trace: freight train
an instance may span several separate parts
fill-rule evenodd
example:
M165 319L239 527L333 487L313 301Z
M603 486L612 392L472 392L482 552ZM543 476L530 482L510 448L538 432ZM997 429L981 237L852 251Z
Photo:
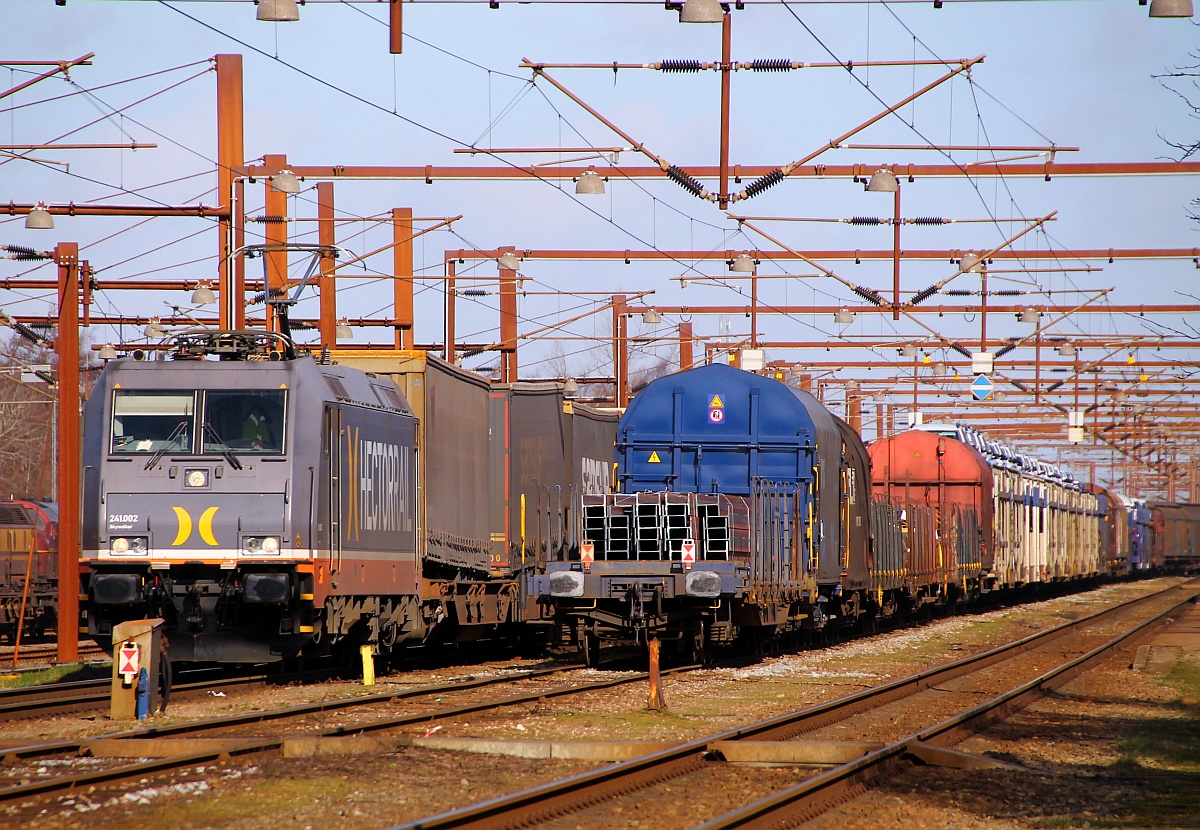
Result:
M339 352L337 363L297 352L287 335L262 331L221 332L204 330L179 334L163 360L118 359L107 364L85 409L81 576L86 632L108 646L115 623L154 616L165 619L172 661L268 662L367 644L383 655L407 645L455 643L495 636L519 638L550 633L546 626L524 627L519 575L548 559L577 556L576 518L583 493L606 490L616 416L566 402L558 384L495 384L422 352Z
M807 392L724 365L709 365L654 380L633 400L617 427L616 493L585 496L581 545L526 577L542 616L575 633L590 663L596 661L603 641L672 642L688 659L703 660L714 647L745 640L757 648L789 634L875 620L933 603L950 603L1033 583L1088 580L1166 565L1195 567L1200 547L1200 506L1150 503L1147 510L1131 509L1110 493L1088 489L1062 470L963 427L940 425L906 432L865 445L857 434Z
M0 636L11 641L16 640L19 620L22 638L37 638L56 627L58 572L58 506L52 502L9 499L0 502Z
M1200 541L1200 506L1130 502L1087 489L1061 471L959 427L905 433L870 445L808 393L727 366L711 365L655 380L639 393L623 416L566 401L559 384L496 384L420 351L338 350L335 359L298 353L285 333L200 331L179 334L164 359L109 361L85 410L81 582L83 631L107 647L115 623L162 616L173 661L264 662L371 646L377 653L496 637L537 650L546 643L578 647L595 664L602 641L665 639L696 660L718 647L746 640L758 648L789 632L818 631L1029 583L1091 578L1117 571L1193 567Z

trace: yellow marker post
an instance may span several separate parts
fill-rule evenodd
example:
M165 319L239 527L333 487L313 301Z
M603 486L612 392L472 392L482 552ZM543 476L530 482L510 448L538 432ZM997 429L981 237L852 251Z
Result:
M526 497L523 492L520 496L520 538L521 560L522 568L524 567L525 561L526 516Z
M374 663L375 647L371 644L365 644L360 646L360 653L362 662L363 678L363 686L371 686L375 685L375 670Z

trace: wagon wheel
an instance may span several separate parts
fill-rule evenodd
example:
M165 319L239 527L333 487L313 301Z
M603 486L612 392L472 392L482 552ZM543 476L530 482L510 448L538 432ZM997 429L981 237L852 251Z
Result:
M691 664L703 665L707 665L710 660L703 623L700 623L697 630L687 635L687 658Z
M169 657L165 650L161 654L159 660L159 711L165 713L170 699L173 680L173 672Z
M600 647L600 639L594 632L585 632L581 640L582 655L586 665L593 668L597 667L599 663Z

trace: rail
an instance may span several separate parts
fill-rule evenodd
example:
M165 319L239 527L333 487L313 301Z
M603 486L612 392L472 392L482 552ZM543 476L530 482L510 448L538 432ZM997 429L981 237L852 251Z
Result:
M1069 682L1073 678L1106 657L1114 649L1194 600L1191 596L1155 616L1112 638L1088 652L986 702L867 754L855 761L832 768L815 777L732 811L700 825L696 830L728 830L732 828L759 828L776 827L783 823L810 820L846 796L852 788L865 786L899 769L905 759L912 757L928 757L928 747L948 747L964 740L992 723L1002 720Z
M1188 586L1177 586L1130 600L996 648L830 701L632 759L514 793L396 826L388 830L445 830L449 828L487 828L535 825L602 801L632 793L698 771L709 762L704 758L714 744L748 739L784 741L791 737L852 716L970 672L976 671L1104 619L1163 597ZM838 768L776 795L782 804L802 798L819 781L845 789L857 784L870 759L881 766L913 750L912 741L926 738L910 737L904 747L893 745ZM1190 592L1186 598L1121 636L1126 638L1161 620L1195 597ZM933 737L952 727L942 724L918 735ZM767 798L759 808L764 814L774 802ZM820 798L833 798L835 792L818 790ZM1036 687L1044 678L1025 685ZM1068 665L1082 664L1083 658ZM1100 648L1106 652L1111 642Z
M257 711L177 724L135 729L78 740L37 743L4 748L0 752L0 760L10 763L20 760L58 755L87 755L92 745L115 740L131 741L164 738L180 738L243 725L292 719L314 714L509 683L519 680L534 679L581 668L576 664L489 678L475 678L465 681L313 703L266 711ZM231 736L227 741L192 752L169 757L36 781L0 788L0 803L92 785L144 777L150 773L162 772L241 755L269 752L281 748L284 738L248 738ZM648 673L640 672L616 678L441 708L305 733L305 737L336 737L380 731L418 723L424 723L546 699L595 691L648 680ZM663 674L694 670L696 666L663 671Z

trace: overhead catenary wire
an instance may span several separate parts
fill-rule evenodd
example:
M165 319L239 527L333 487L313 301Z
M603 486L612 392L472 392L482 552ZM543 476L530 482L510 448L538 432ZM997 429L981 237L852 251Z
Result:
M306 70L296 65L236 37L174 6L167 0L153 0L161 5L219 35L230 40L315 82L364 105L398 119L411 126L445 140L457 146L470 146L467 142L455 138L442 131L383 106ZM547 181L539 179L556 191L568 196L577 205L630 238L656 250L660 250L632 230L619 223L577 198ZM502 163L515 169L521 168L506 159L498 158Z

